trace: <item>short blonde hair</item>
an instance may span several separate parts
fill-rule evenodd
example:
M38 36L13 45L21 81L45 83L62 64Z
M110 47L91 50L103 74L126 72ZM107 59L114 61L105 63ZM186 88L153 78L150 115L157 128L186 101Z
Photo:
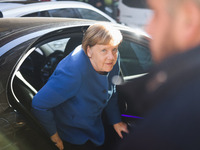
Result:
M97 44L101 45L105 45L110 44L115 46L119 45L122 41L122 35L120 31L114 27L106 23L98 23L90 26L86 31L83 37L82 43L82 47L86 54L87 54L87 50L88 46L91 47Z

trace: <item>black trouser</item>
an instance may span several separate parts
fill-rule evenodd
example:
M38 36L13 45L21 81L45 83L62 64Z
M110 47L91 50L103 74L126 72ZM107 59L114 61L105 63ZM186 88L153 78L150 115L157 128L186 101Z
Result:
M88 141L84 144L82 145L78 145L72 144L68 142L63 141L64 146L64 150L101 150L103 149L99 146L96 146L95 144L90 141Z

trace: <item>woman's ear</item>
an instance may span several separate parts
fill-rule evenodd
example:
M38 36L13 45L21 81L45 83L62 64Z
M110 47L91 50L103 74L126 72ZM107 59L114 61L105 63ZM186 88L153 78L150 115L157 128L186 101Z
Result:
M90 59L92 56L92 50L90 46L87 46L87 55Z

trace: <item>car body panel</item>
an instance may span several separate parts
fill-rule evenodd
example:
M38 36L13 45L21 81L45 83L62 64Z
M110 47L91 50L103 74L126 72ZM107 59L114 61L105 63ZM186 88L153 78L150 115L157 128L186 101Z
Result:
M119 11L119 18L120 22L131 27L136 27L143 28L147 23L152 15L152 10L151 10L148 8L147 7L144 0L119 0L119 5L118 3Z

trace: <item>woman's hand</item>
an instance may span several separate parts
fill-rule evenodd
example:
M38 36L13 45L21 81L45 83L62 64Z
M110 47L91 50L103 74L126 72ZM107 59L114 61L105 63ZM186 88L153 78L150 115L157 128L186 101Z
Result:
M127 124L123 122L120 122L113 125L113 126L115 130L121 139L122 138L123 138L122 132L129 133L129 132L127 128Z
M51 139L59 149L59 150L63 150L64 148L63 143L59 136L57 132L49 138L51 138Z

